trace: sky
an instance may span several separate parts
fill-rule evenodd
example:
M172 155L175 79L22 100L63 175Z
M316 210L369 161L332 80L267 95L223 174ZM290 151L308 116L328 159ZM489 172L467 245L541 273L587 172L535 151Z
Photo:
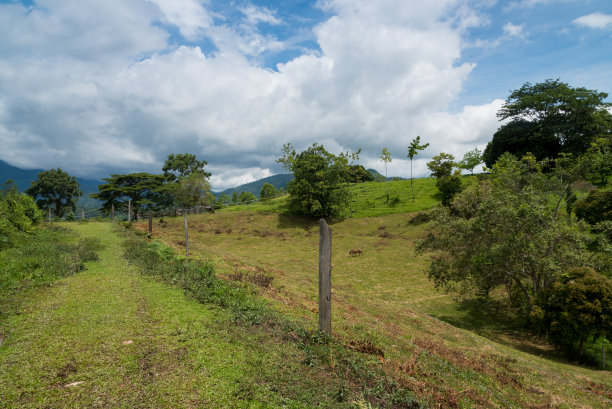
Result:
M0 159L20 168L61 168L75 176L98 179L114 174L137 172L159 173L169 153L191 153L208 162L213 190L221 190L286 171L277 163L283 144L290 143L299 151L317 142L333 153L361 150L359 164L385 174L380 155L385 146L391 152L388 175L410 177L409 144L418 135L431 146L414 158L414 176L428 176L426 162L442 151L461 159L466 151L484 148L500 125L496 114L510 93L527 82L534 83L557 78L570 85L612 93L612 0L283 0L38 0L26 1L0 0Z

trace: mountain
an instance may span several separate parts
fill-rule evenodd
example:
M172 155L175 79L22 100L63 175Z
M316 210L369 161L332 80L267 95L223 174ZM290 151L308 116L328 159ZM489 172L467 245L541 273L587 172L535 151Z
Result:
M231 197L234 192L236 192L239 194L244 191L253 193L258 198L262 187L265 183L269 183L276 187L277 189L286 188L288 182L293 179L293 174L278 174L272 176L261 179L250 183L244 184L234 188L227 189L223 191L219 192L213 192L218 198L221 194L225 194Z
M44 171L43 169L22 169L11 165L1 160L0 161L0 184L5 182L10 179L14 181L20 191L23 191L29 187L32 181L37 180L37 173ZM100 207L100 202L89 197L89 193L97 193L97 185L104 183L103 181L79 178L77 176L77 180L84 195L79 199L78 204L79 207L90 208L96 208Z
M374 169L367 169L367 171L371 173L374 177L374 180L377 181L385 181L385 180L385 176L381 174L377 171ZM386 180L407 180L406 178L400 177L388 177Z

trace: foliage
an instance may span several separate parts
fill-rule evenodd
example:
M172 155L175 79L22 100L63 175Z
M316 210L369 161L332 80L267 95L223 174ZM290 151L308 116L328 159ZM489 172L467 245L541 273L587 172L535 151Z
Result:
M385 165L385 181L388 182L387 166L392 160L391 154L390 153L387 147L384 147L382 151L380 158L380 159ZM389 202L389 197L388 184L387 187L387 202Z
M427 163L427 167L432 171L431 176L438 178L446 177L451 175L453 168L457 166L454 156L443 152L438 155L432 157L431 161Z
M574 268L568 270L545 296L542 304L542 311L538 310L540 317L540 326L553 344L571 356L577 352L581 357L584 352L584 344L589 338L595 340L600 337L606 337L612 340L612 280L601 275L589 268Z
M265 183L262 187L260 192L259 195L260 199L264 200L268 200L276 196L278 196L279 193L275 186L269 183Z
M496 113L500 120L512 120L499 129L485 151L485 161L489 168L503 152L508 152L521 156L528 152L533 153L537 159L554 158L561 152L577 155L583 154L597 137L609 137L612 131L612 115L605 109L611 104L604 102L608 94L582 88L574 88L557 80L549 80L535 84L525 83L520 89L512 91L503 107Z
M169 154L162 168L162 170L166 179L171 182L177 182L180 178L185 177L192 173L197 172L205 178L211 177L211 173L204 171L204 167L208 164L203 160L201 161L197 160L195 155L187 153L183 154Z
M420 141L420 136L418 136L414 139L413 139L408 147L408 155L407 155L410 159L411 168L411 173L410 178L411 182L412 200L414 204L415 197L414 199L413 176L412 167L413 159L418 153L418 151L426 149L430 145L429 143L421 144Z
M238 194L235 190L232 195L231 202L233 203L237 203L239 201Z
M374 181L374 176L361 165L350 165L347 167L348 177L347 182L352 183L361 183L370 181Z
M612 220L612 191L592 190L594 191L589 192L588 196L576 203L575 208L575 213L577 217L584 220L590 224L596 224L602 221L608 220Z
M462 160L456 165L461 169L468 170L472 174L475 167L483 162L482 152L478 148L474 148L474 149L465 153Z
M288 184L289 202L290 208L297 213L320 217L343 218L349 208L350 200L350 191L348 187L348 175L347 168L349 159L357 159L359 151L353 154L345 153L334 155L326 151L323 146L316 143L304 151L298 154L289 143L283 146L283 157L277 160L293 173L294 179Z
M103 201L102 209L109 212L114 204L115 209L123 208L127 210L127 202L131 199L131 207L136 215L142 208L161 208L169 206L172 202L173 198L164 184L165 180L164 175L155 175L147 173L133 173L124 175L113 174L110 178L103 178L109 183L103 184L98 186L99 193L89 195L93 198Z
M77 199L83 194L76 179L59 168L38 172L37 178L25 192L36 200L38 207L44 210L53 209L56 217L62 218L68 209L75 209Z
M612 139L599 138L594 142L592 144L588 151L589 159L591 162L591 176L599 179L599 183L604 186L607 184L608 177L612 174Z
M239 196L238 201L242 203L250 202L255 201L257 200L256 196L251 192L246 191L242 191Z
M173 194L175 202L181 207L190 208L199 205L210 205L215 198L211 192L211 187L206 175L200 171L195 171L183 176L179 176L176 182L168 184L167 189Z
M217 199L216 204L217 205L223 205L229 203L230 203L231 199L226 193L221 193Z
M12 245L12 237L15 232L30 232L33 226L43 219L43 215L32 198L27 194L18 192L16 185L9 179L0 190L0 249Z
M463 187L462 188L461 176L457 174L446 176L441 177L436 180L436 186L440 193L439 197L443 206L450 206L452 200L456 194L462 191Z
M555 210L549 206L549 193L546 182L548 177L542 173L541 167L531 156L519 161L511 155L503 155L492 170L491 178L469 188L456 196L449 209L440 209L432 227L418 245L418 252L436 251L429 269L429 276L438 287L466 292L471 291L486 295L493 289L500 286L504 288L511 304L524 318L528 315L536 299L546 290L551 288L557 277L572 267L594 266L595 262L587 248L590 238L588 227L582 223L573 223L567 219L555 218Z

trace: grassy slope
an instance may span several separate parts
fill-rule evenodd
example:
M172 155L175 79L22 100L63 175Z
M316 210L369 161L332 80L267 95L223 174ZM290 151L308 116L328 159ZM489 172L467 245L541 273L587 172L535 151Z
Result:
M0 331L5 337L0 348L0 407L123 407L127 408L148 407L288 407L293 408L312 407L314 401L321 407L344 407L333 398L338 386L323 370L302 366L303 354L293 343L281 343L273 334L231 326L227 312L202 305L184 295L182 291L139 275L123 259L118 237L109 224L90 223L72 226L83 235L99 237L104 245L99 262L89 263L87 271L59 280L53 285L31 291L24 300L20 314L10 316L1 324Z
M425 227L407 224L407 215L399 213L378 217L353 218L333 225L333 319L335 336L347 344L357 345L358 349L383 350L387 370L421 396L448 406L459 405L492 407L609 407L612 403L612 380L610 373L576 366L556 359L547 346L537 341L518 336L495 324L496 317L479 312L479 306L456 302L449 296L436 292L424 275L427 258L413 255L414 243ZM190 221L191 252L198 257L215 259L229 277L239 271L245 275L262 273L273 277L273 290L262 290L262 294L273 301L278 309L299 318L312 327L316 327L318 227L316 223L276 213L244 211L195 216ZM182 219L166 219L164 226L156 222L154 235L179 249L183 242ZM432 315L477 332L485 337L439 322ZM386 191L371 189L375 204L379 204ZM364 256L349 257L348 249L362 248ZM410 182L390 182L400 186Z

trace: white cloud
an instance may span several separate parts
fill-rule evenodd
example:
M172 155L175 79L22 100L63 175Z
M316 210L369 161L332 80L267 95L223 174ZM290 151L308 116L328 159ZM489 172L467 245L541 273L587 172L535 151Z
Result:
M0 49L5 57L0 62L0 145L4 148L0 158L17 165L48 168L60 166L79 176L105 177L109 172L158 171L168 153L190 152L209 162L215 188L245 183L283 170L275 162L283 143L292 142L299 150L317 141L333 152L363 148L362 163L375 164L382 148L388 146L394 158L392 175L408 175L407 145L418 134L432 146L415 164L415 175L424 174L424 159L442 151L459 155L475 146L482 147L498 126L495 116L499 101L481 106L470 106L455 114L448 113L449 104L456 99L475 65L459 62L465 28L482 23L474 13L454 0L418 3L401 0L330 0L321 5L333 16L317 25L313 33L320 48L278 65L278 72L260 66L250 58L287 46L282 42L257 30L259 23L281 24L270 10L261 8L245 9L244 26L215 23L202 1L111 1L101 2L46 0L33 9L8 5L0 5ZM166 40L170 37L156 21L175 25L186 39L210 38L219 50L207 55L194 46L172 47ZM506 25L506 35L522 36L521 26ZM89 47L83 37L95 40Z
M596 29L603 29L612 28L612 14L605 14L600 12L596 12L586 15L582 16L574 20L573 23L576 25Z
M503 27L504 35L508 37L512 37L525 38L525 34L523 30L523 26L521 25L516 25L512 23L509 22Z

